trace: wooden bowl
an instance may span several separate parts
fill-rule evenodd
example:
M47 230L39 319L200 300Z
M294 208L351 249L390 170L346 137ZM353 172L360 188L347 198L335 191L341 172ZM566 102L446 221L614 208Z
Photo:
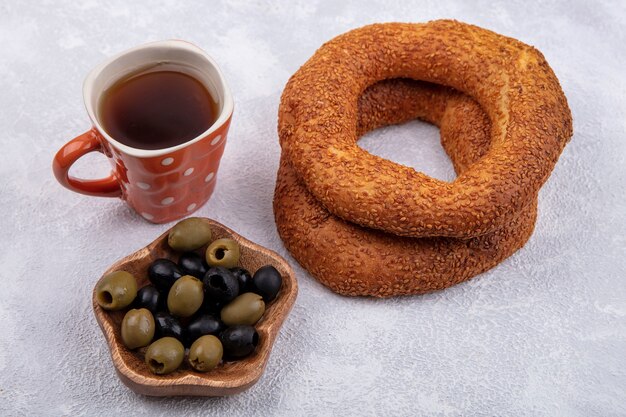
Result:
M153 396L222 396L240 393L255 384L262 374L268 361L272 347L280 328L294 304L298 291L295 275L292 269L281 256L244 238L228 228L215 221L203 218L212 228L212 240L227 237L237 241L241 249L240 265L253 273L262 266L269 264L277 268L284 279L278 297L268 304L266 311L261 320L255 325L260 337L259 344L253 354L241 360L233 362L225 362L210 372L200 373L192 370L185 361L178 370L170 374L161 376L152 374L144 362L145 348L135 351L128 350L121 342L121 324L125 311L106 311L97 304L95 286L92 298L94 313L109 346L113 363L122 382L137 393ZM148 284L147 270L150 263L157 258L167 258L178 261L178 254L167 245L168 230L148 246L128 256L112 265L102 276L116 270L123 270L133 274L138 281L138 289Z

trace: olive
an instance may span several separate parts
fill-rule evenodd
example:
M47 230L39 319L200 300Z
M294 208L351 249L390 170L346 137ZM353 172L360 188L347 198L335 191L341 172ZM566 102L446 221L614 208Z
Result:
M242 358L251 354L259 343L259 336L255 328L249 325L238 325L229 327L222 332L220 336L224 351L224 355L228 358L235 359Z
M179 320L168 313L164 312L159 312L154 315L155 325L155 338L169 337L173 337L179 340L184 340L184 333L183 328Z
M272 301L275 298L279 291L282 283L282 279L281 275L277 269L271 265L266 265L257 270L254 275L252 281L252 291L261 295L266 302Z
M220 311L224 304L224 303L215 299L207 294L205 294L204 300L200 310L204 313L212 314L217 313Z
M155 287L161 291L165 291L169 290L176 280L180 278L183 274L177 265L169 259L162 258L154 261L149 265L148 272L149 280Z
M162 294L152 285L147 285L138 290L133 306L136 308L143 308L147 309L154 314L160 310L164 307L164 298Z
M145 361L151 372L161 375L169 373L177 369L181 364L184 358L185 349L180 341L172 337L164 337L153 342L147 349L145 356Z
M200 279L204 277L208 269L208 265L206 265L204 258L200 255L194 252L186 252L181 255L179 259L178 264L180 268L186 275L190 275L196 277Z
M224 238L213 241L208 247L206 251L206 261L211 266L218 267L233 268L237 266L240 256L240 248L236 241L227 238Z
M252 287L251 288L252 277L249 271L244 268L240 267L236 267L230 269L237 279L239 284L240 293L242 293L250 291Z
M200 218L188 218L177 223L171 230L168 235L168 243L171 248L177 251L189 251L197 249L210 242L212 235L210 226L207 222Z
M238 296L221 310L221 319L227 326L238 325L253 325L261 318L265 311L265 304L261 296L254 293L248 292Z
M211 334L214 335L219 334L225 327L223 323L213 315L207 314L202 314L192 319L187 326L185 335L186 337L186 345L189 346L196 340L202 336Z
M222 344L216 336L210 335L206 335L197 339L190 347L188 360L191 367L197 371L202 372L206 372L216 367L221 361L223 354L223 349Z
M228 302L234 299L239 293L239 286L237 278L228 269L221 267L215 267L208 270L204 277L203 282L207 295L219 302Z
M125 346L130 349L133 349L146 346L152 341L155 331L155 322L152 314L148 309L142 308L140 309L131 309L124 316L121 327L121 334L122 340Z
M198 279L189 275L185 275L177 280L171 288L168 294L167 301L167 306L170 313L176 316L183 317L190 317L199 310L203 302L204 295L202 282Z
M137 284L133 275L125 271L114 271L103 277L97 286L96 293L96 298L97 302L103 309L110 310L117 310L122 309L130 305L136 297L137 291Z

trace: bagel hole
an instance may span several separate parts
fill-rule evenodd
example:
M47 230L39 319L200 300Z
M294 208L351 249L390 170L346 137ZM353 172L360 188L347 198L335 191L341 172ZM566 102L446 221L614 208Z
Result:
M358 140L358 146L369 153L396 163L410 167L431 177L448 182L454 181L456 175L451 161L441 144L439 129L434 125L418 120L413 120L402 124L387 126L376 129L365 134Z
M225 254L225 249L223 248L218 248L215 252L215 258L218 260L220 260L224 258Z

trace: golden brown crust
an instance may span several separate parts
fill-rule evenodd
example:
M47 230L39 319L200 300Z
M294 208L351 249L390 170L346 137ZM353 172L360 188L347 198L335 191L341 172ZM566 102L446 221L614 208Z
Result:
M530 204L549 175L572 133L571 113L557 79L540 52L528 45L478 27L454 21L444 20L420 24L389 23L371 25L348 32L326 43L292 77L284 90L279 111L279 134L283 155L308 190L333 214L366 227L380 229L397 235L418 237L439 236L470 238L490 233L512 222L522 209ZM466 93L480 103L492 123L488 141L491 145L482 151L482 157L450 183L432 178L411 168L372 155L357 146L357 99L367 87L380 80L397 77L419 79L453 87ZM457 164L468 164L462 148L451 141L447 149Z
M364 295L380 297L422 293L444 288L470 278L493 267L524 245L533 231L536 215L536 196L500 229L482 236L465 240L445 237L419 238L400 237L352 224L328 212L307 189L283 156L279 169L274 200L275 218L279 233L289 251L316 278L334 291L346 295ZM381 126L421 118L440 126L442 144L450 156L459 175L466 171L487 152L489 145L489 120L478 104L467 97L448 88L407 80L391 80L377 83L366 90L359 100L356 131L360 134Z

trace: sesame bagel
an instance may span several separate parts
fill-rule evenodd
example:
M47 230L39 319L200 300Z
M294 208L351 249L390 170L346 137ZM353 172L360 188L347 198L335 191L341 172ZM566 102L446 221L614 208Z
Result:
M518 41L475 26L455 21L443 20L419 24L397 23L374 24L350 31L327 42L291 77L283 93L279 110L279 135L283 158L303 187L329 212L347 221L400 236L472 238L489 234L509 226L533 205L539 190L550 174L572 133L571 113L557 78L541 53L534 48ZM459 171L457 178L451 182L435 179L413 169L373 155L358 147L356 143L359 136L359 98L366 88L381 80L400 77L421 80L452 87L470 97L481 106L489 121L486 144L477 160L465 154L467 147L444 143L455 164L472 163ZM461 124L466 117L459 114Z
M421 238L401 237L348 222L332 214L316 198L298 177L284 153L279 168L274 198L274 214L279 233L287 248L298 262L323 284L343 295L384 297L428 292L445 288L470 278L493 267L523 246L532 233L536 217L536 195L498 230L469 239L442 237L429 237ZM449 88L410 80L390 80L379 82L368 88L360 97L357 104L356 131L358 136L375 128L419 118L440 127L441 141L459 176L470 169L490 151L491 129L489 118L474 100Z

